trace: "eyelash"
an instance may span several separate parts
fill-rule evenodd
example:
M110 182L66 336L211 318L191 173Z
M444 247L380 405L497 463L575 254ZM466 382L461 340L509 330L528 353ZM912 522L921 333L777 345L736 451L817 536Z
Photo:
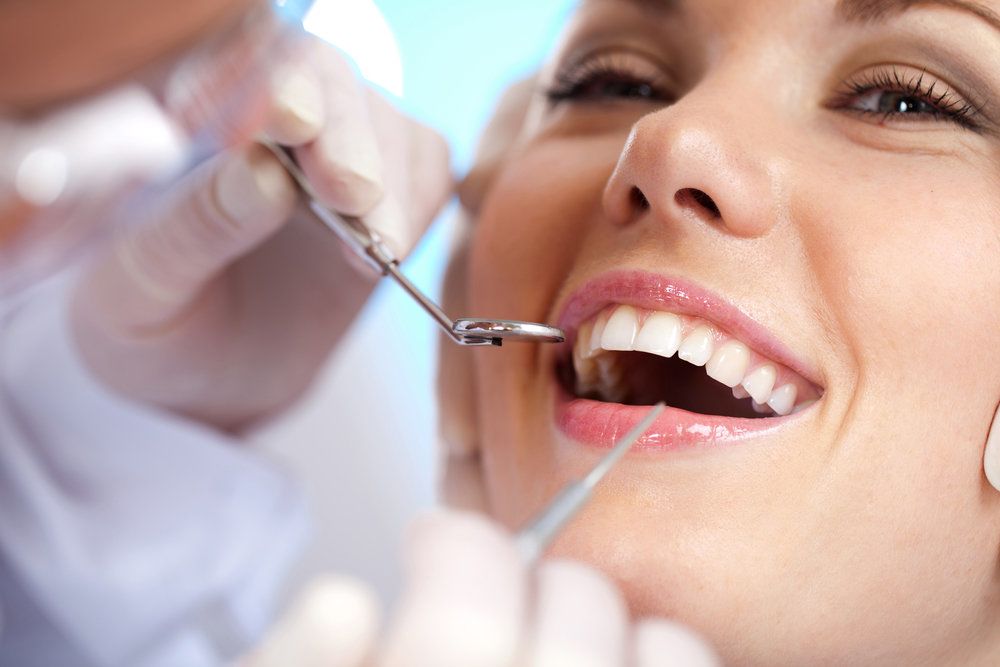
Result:
M884 65L869 70L843 82L843 90L828 103L828 107L868 116L881 116L884 122L899 117L914 115L918 121L931 120L952 122L964 128L975 130L979 128L976 118L981 111L978 106L967 101L944 84L937 81L927 82L927 73L923 71L906 74L897 66ZM669 104L676 101L660 68L651 63L640 65L642 57L621 53L602 53L573 61L561 68L555 76L553 84L544 92L552 107L565 103L580 104L627 100L657 104ZM856 108L858 99L879 91L913 98L931 108L927 111L911 114L891 110L885 111ZM610 85L617 89L610 90L593 88Z
M664 104L674 101L667 88L667 82L659 68L651 63L640 64L641 57L623 53L601 53L571 62L557 71L552 85L544 92L551 106L555 106L565 102L578 103L604 102L618 100L632 100ZM617 91L594 91L587 88L610 85L617 87Z
M926 71L906 73L896 66L884 65L868 70L855 78L843 82L844 91L835 96L829 104L830 107L868 116L881 116L885 122L895 117L909 115L895 110L886 111L855 108L858 99L876 92L893 93L912 98L929 106L931 110L913 115L924 117L915 120L949 121L965 128L975 130L979 127L975 117L981 112L979 106L967 101L945 84L938 81L926 81L927 75Z

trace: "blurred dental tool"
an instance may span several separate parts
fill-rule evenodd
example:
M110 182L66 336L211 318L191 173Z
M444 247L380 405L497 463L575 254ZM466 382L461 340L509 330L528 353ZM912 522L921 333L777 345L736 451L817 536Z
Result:
M593 491L600 482L631 448L646 431L665 408L665 404L661 402L653 407L644 419L629 431L595 466L584 478L572 481L559 492L546 508L542 511L517 534L516 543L526 562L531 563L536 561L569 521L577 515L590 499Z
M437 304L428 297L400 271L398 260L376 232L368 228L360 218L337 214L320 204L317 194L292 156L286 149L265 139L261 144L273 152L295 181L307 198L308 208L316 218L335 233L354 253L382 275L393 278L418 305L424 309L457 344L473 346L487 345L500 346L505 341L560 343L566 339L562 330L547 325L522 321L473 318L451 320Z

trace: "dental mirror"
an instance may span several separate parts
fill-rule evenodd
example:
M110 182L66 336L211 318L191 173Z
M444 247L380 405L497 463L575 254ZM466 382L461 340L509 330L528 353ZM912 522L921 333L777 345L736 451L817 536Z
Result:
M400 271L398 260L376 232L368 228L360 218L336 214L319 203L319 199L305 175L288 150L270 141L261 139L260 143L274 154L306 196L309 211L325 226L333 231L354 253L382 275L391 277L432 317L455 343L470 346L501 346L504 341L544 343L562 343L565 339L564 331L544 324L509 320L470 318L453 320Z

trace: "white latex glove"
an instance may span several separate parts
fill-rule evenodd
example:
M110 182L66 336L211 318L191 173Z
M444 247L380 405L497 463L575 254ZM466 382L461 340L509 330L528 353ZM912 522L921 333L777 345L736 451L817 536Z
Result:
M384 635L379 640L377 607L372 592L353 580L328 578L310 587L284 620L278 623L260 648L238 664L242 667L703 667L719 664L713 653L692 633L668 621L652 620L630 623L621 593L602 574L584 565L566 561L545 562L533 572L522 561L508 532L473 513L442 512L419 520L414 526L406 549L405 588Z
M73 331L86 362L101 380L120 392L223 428L236 429L287 406L303 391L371 293L376 278L370 270L359 271L332 233L296 211L296 192L291 181L272 155L260 146L244 145L205 164L153 206L144 224L114 240L108 253L90 270L77 291L73 311ZM329 46L316 41L303 65L278 78L266 135L295 148L295 155L326 205L346 214L363 215L401 257L410 250L450 193L452 185L446 144L438 135L399 113L384 98L362 86L343 57Z

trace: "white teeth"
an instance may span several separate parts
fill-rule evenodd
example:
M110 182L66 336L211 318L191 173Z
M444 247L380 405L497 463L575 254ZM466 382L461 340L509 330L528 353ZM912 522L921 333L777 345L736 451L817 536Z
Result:
M700 326L690 333L681 343L678 350L678 354L679 358L696 366L704 366L712 356L713 349L712 330L706 326Z
M772 365L766 364L759 367L751 373L743 380L742 385L747 394L753 398L753 400L760 404L765 404L770 399L777 374L777 369Z
M643 324L635 340L634 345L634 350L654 354L668 358L677 352L681 339L682 323L680 318L672 313L654 312L649 315Z
M591 346L592 331L594 326L593 322L588 322L582 326L578 333L576 343L576 354L583 359L589 359L597 355L598 350Z
M638 328L638 317L635 309L629 306L620 306L614 312L608 321L603 331L601 339L601 347L606 350L615 351L632 351Z
M767 403L775 413L783 416L789 414L794 406L797 390L795 384L785 384L772 392L771 396Z
M784 416L808 408L815 400L804 400L801 405L796 405L798 386L791 382L775 387L779 369L774 363L764 363L748 371L753 354L746 344L718 332L711 326L694 321L688 324L684 316L665 312L644 312L628 305L618 305L603 311L580 327L573 349L573 364L576 371L577 395L595 397L612 402L621 402L628 397L629 389L618 355L604 355L605 351L638 351L669 358L676 353L679 358L695 366L704 366L707 376L731 388L733 396L739 400L750 398L754 410L760 414ZM695 327L685 336L681 335L685 327ZM719 345L715 342L720 337L726 342Z
M593 356L601 350L601 343L604 330L608 320L606 312L600 314L594 323L589 342L590 356Z
M735 340L730 340L717 349L707 364L706 372L710 377L729 387L734 387L740 384L747 369L750 357L750 351L745 345Z

